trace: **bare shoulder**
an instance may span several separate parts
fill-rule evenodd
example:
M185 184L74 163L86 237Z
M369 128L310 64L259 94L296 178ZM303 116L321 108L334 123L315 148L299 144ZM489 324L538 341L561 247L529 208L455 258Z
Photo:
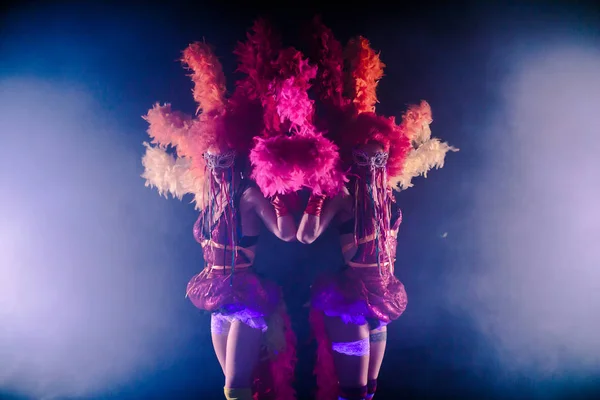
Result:
M352 210L353 204L352 197L346 187L344 187L342 191L333 199L332 199L336 204L340 211L344 211L351 212Z
M263 199L264 197L260 189L254 186L249 186L251 187L246 188L242 196L250 200L251 199Z
M345 187L344 190L329 200L325 207L329 210L328 213L332 213L335 217L336 220L343 221L351 217L352 213L353 205L352 197Z
M250 186L244 190L241 196L241 206L251 208L260 203L258 202L264 201L264 197L262 193L258 187Z

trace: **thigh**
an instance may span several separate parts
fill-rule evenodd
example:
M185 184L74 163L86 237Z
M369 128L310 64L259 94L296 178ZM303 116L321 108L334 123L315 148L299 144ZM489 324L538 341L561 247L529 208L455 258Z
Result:
M219 335L212 333L212 341L214 350L220 365L223 373L225 374L226 366L226 355L227 339L227 335Z
M383 326L383 327L369 331L369 338L370 349L369 360L369 365L368 380L377 379L384 357L386 347L387 335L387 326Z
M231 323L224 317L219 314L211 314L211 334L213 346L216 355L223 372L225 375L226 355L227 340L230 327Z
M355 355L343 354L337 351L333 351L333 358L340 386L343 387L357 387L366 385L367 381L369 358L368 353L363 355ZM337 344L351 343L367 339L369 334L368 325L347 324L337 317L325 317L325 325L330 341Z
M231 388L239 388L250 387L253 373L259 359L261 345L262 333L261 329L252 328L238 320L234 320L231 325L227 341L225 371L226 379L226 387Z

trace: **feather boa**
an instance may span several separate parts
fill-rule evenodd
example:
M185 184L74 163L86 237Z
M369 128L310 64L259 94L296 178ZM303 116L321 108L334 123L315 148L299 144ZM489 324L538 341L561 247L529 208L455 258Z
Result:
M313 335L317 342L317 357L314 369L314 375L316 376L317 384L316 400L338 400L338 380L333 359L331 343L325 329L323 312L317 309L311 308L309 316L309 321Z
M253 399L258 400L294 400L296 395L293 385L295 366L297 361L296 352L297 340L291 326L291 322L284 303L281 302L277 311L268 318L268 329L264 337L263 356L254 374L253 389Z

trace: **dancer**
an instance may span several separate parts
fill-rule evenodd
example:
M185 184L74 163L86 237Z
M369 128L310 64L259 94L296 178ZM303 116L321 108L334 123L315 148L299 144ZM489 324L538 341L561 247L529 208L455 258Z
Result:
M386 346L387 325L403 313L408 302L404 286L394 275L397 234L403 217L396 204L392 189L404 189L411 186L412 177L425 174L433 167L442 168L446 152L455 149L430 136L431 110L426 102L410 107L399 126L393 119L375 114L376 86L383 73L384 65L365 39L361 37L349 41L343 57L341 45L317 18L315 22L316 56L319 66L317 85L322 103L321 122L340 150L342 161L350 168L349 182L345 191L329 200L318 192L311 195L297 233L298 240L310 244L333 223L338 229L345 264L338 273L319 278L312 287L311 310L311 324L318 342L318 355L315 369L318 387L317 398L321 400L346 399L372 399L376 390L378 376ZM344 60L347 68L343 77Z
M285 241L295 240L296 226L281 195L274 196L270 204L249 178L251 171L248 158L254 137L262 132L264 116L258 92L259 79L272 60L270 31L260 20L255 25L246 43L240 43L236 51L241 63L239 68L249 76L238 83L230 99L225 99L225 78L220 64L210 47L203 43L193 43L183 53L183 62L191 71L194 84L193 94L202 112L195 118L171 111L170 105L156 106L145 117L150 125L148 132L157 146L146 144L147 150L143 160L147 185L157 187L160 193L169 193L181 199L184 194L192 194L200 214L194 226L194 237L202 245L206 267L189 281L186 295L197 308L211 312L211 331L214 350L225 376L224 393L226 398L243 400L256 399L290 400L296 398L291 384L295 359L295 340L279 289L276 285L256 275L253 266L261 222L275 235ZM166 153L165 148L170 145L176 149L176 157Z

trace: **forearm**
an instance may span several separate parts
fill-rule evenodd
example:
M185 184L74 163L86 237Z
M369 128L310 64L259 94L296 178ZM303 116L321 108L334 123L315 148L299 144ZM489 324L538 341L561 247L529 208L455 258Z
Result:
M277 218L277 225L279 233L280 238L285 241L293 241L296 237L296 225L294 219L292 215L282 216Z
M284 241L293 241L296 237L296 226L295 221L292 215L286 202L281 195L276 195L271 201L275 215L277 230L277 236Z
M323 196L311 195L299 226L297 237L300 242L308 244L314 242L321 232L321 217L323 205L325 197Z
M297 238L300 242L308 244L313 242L319 235L320 216L317 216L304 213L300 222L297 233Z

